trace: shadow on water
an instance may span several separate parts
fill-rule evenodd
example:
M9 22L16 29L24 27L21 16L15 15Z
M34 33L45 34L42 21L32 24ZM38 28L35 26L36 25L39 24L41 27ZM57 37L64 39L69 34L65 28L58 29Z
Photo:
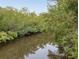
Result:
M58 50L57 45L53 45L52 41L53 42L52 36L51 35L42 33L43 34L39 34L26 37L19 39L21 40L17 40L13 43L10 43L6 45L1 48L0 49L0 59L64 59L59 57L61 56L55 56L58 54Z

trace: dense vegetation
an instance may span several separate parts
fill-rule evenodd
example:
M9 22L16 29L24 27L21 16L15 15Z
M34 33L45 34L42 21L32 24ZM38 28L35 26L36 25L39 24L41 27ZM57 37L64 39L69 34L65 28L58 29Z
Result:
M38 17L33 11L32 13L28 12L24 7L23 9L19 11L16 9L11 7L1 8L0 9L0 42L5 42L11 40L13 40L18 37L25 36L23 35L39 32L51 32L53 36L53 38L56 44L60 45L58 46L62 46L64 47L64 51L68 57L70 59L77 59L77 42L78 44L77 39L77 20L78 22L77 17L77 11L78 7L77 7L78 5L77 0L57 0L57 4L53 6L49 4L51 3L49 2L53 2L51 1L53 0L49 1L48 12L49 13L41 13Z
M67 53L69 59L77 59L77 52L78 54L77 47L77 42L78 44L77 39L77 20L78 22L77 17L77 10L78 8L77 3L78 5L77 0L58 0L57 5L55 6L50 6L49 11L49 16L48 16L50 21L49 22L49 23L51 27L48 28L51 28L52 34L53 32L53 36L55 40L55 41L58 45L62 47L63 45L64 47L64 52Z
M38 17L35 13L28 13L27 10L23 9L19 11L15 10L17 9L13 9L10 7L6 7L8 8L0 8L0 42L6 42L8 40L12 40L16 38L21 36L22 38L23 35L37 32L41 32L42 30L42 28L39 28L43 26L40 24L40 19L38 19L39 15Z
M58 0L57 5L52 8L49 8L49 16L50 22L51 30L54 36L55 40L56 43L61 46L64 46L64 52L67 53L67 54L69 58L70 59L77 59L77 52L78 54L77 47L77 42L78 44L77 39L77 20L78 22L77 17L77 10L78 8L77 3L78 5L77 0Z

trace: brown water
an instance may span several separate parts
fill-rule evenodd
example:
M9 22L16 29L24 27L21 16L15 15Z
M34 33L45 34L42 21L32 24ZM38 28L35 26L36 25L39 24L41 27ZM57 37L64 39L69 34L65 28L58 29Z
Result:
M54 54L58 54L58 50L57 45L53 45L52 41L53 42L52 36L48 34L37 34L35 35L34 35L22 38L13 42L14 43L10 43L0 48L0 59L56 59L55 56L51 55Z

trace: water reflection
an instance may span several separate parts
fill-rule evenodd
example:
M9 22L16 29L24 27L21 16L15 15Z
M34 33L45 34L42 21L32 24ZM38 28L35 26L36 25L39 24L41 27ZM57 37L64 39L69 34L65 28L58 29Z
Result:
M58 48L57 48L51 44L47 44L43 46L43 48L40 47L38 50L37 49L33 55L32 53L28 55L24 55L24 59L49 59L48 55L49 51L50 50L53 54L57 54L58 52Z
M57 46L55 46L52 44L51 44L53 41L52 36L48 34L46 34L42 33L44 34L39 34L26 37L20 39L15 41L15 42L8 44L5 46L1 48L0 49L0 59L52 59L52 57L48 55L49 53L49 51L51 51L56 54L58 49L55 47Z

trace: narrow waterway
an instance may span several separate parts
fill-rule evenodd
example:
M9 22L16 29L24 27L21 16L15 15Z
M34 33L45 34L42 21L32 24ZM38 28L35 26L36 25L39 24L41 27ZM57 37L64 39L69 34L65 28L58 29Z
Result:
M0 48L0 59L56 59L56 55L55 57L54 54L58 54L58 50L57 45L54 45L53 42L53 38L50 34L46 34L42 33L44 34L39 34L28 36L25 37L17 40L4 46Z

